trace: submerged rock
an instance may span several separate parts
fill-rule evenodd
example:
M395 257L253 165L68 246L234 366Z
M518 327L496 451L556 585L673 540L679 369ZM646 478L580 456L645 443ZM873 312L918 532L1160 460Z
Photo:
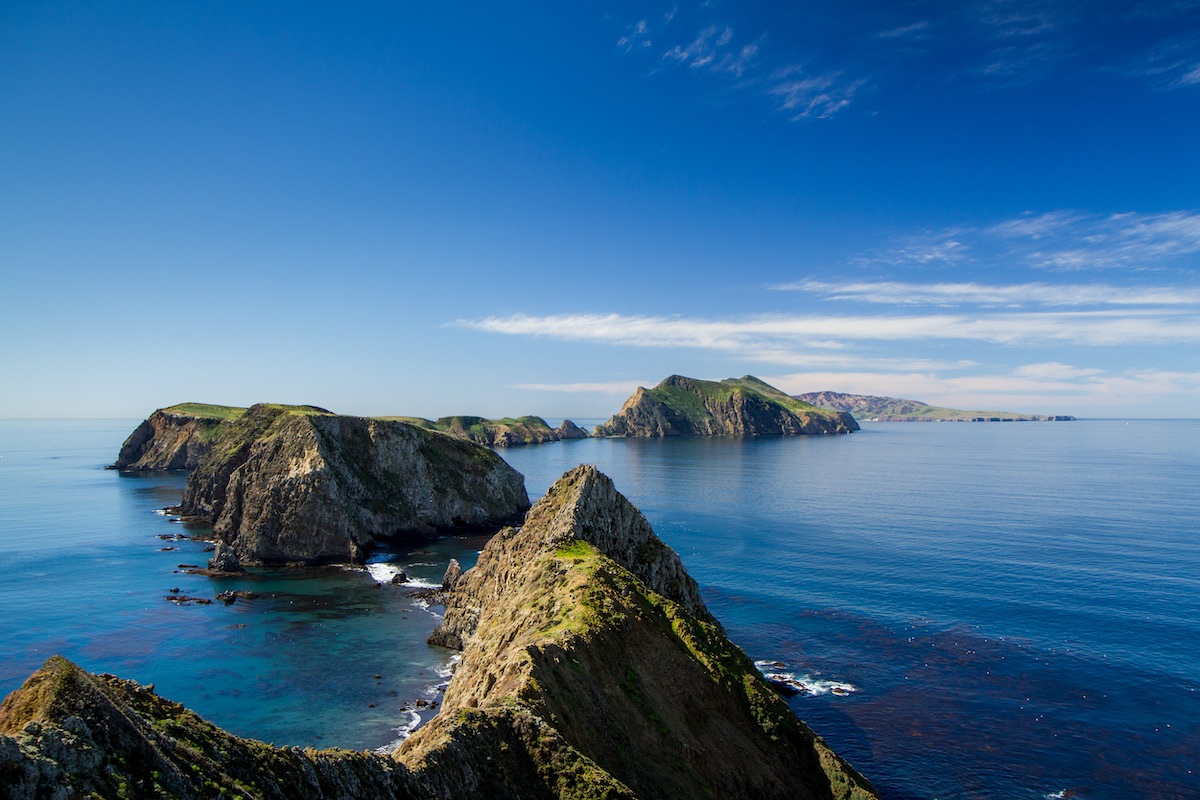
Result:
M619 413L592 431L595 436L626 437L789 435L843 433L859 430L858 424L849 413L819 408L799 401L752 376L713 382L674 375L669 377L651 390L640 387L626 402Z

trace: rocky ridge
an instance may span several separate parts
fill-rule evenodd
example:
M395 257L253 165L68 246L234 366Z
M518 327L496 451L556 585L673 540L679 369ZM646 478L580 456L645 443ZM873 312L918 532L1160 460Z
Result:
M501 525L516 518L530 506L522 476L488 448L395 421L333 415L317 408L255 405L223 429L187 480L179 514L211 521L218 544L212 566L223 569L249 564L361 562L377 540L412 539L454 529Z
M14 799L69 796L206 798L222 794L269 798L555 798L804 798L867 800L874 797L868 783L798 720L712 619L674 552L661 543L638 513L594 467L580 467L564 476L530 512L523 527L505 529L487 545L476 567L450 582L445 625L461 640L463 655L438 714L390 757L337 750L279 748L232 736L146 688L108 675L92 676L56 656L0 705L0 777Z
M860 395L829 391L793 395L795 399L821 407L848 412L859 420L890 421L1069 421L1076 418L1064 415L1019 414L1010 412L961 410L934 406L918 401L881 396Z
M444 763L443 748L449 743L474 740L496 730L536 731L536 742L553 742L559 771L589 775L605 791L583 795L658 798L872 798L870 785L800 722L710 615L676 554L656 537L643 517L595 467L581 466L563 476L529 513L523 527L506 529L488 542L475 567L459 577L446 598L446 617L432 640L463 648L462 658L438 716L402 745L399 757L412 767ZM459 773L480 796L490 796L504 776ZM521 746L534 764L543 758L530 733Z
M852 416L844 412L823 409L798 401L779 390L752 376L714 382L672 375L650 390L640 387L625 403L619 413L593 431L593 436L629 437L784 435L847 433L860 429Z

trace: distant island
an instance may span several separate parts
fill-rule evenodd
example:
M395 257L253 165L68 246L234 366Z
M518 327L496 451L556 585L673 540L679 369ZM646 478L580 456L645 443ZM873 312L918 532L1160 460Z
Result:
M853 394L830 391L822 391L793 395L796 400L824 408L847 412L862 421L951 421L974 422L1035 421L1074 421L1076 417L1063 415L1039 415L994 411L976 411L953 409L934 406L918 401L890 397Z
M732 436L842 434L858 430L859 426L849 413L819 407L796 399L753 376L727 379L717 382L672 375L652 389L638 388L616 415L593 430L593 436L646 438L684 436Z

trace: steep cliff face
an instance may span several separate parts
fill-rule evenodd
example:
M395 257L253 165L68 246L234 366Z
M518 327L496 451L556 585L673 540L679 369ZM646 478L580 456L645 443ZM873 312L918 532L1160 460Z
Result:
M711 617L674 552L658 540L640 515L594 467L581 467L564 476L530 512L523 527L505 530L488 543L475 568L462 575L449 595L445 620L434 640L461 645L464 653L438 716L403 745L399 757L413 769L444 776L448 786L464 778L450 754L493 731L518 727L539 732L516 745L535 764L544 758L527 740L556 742L559 772L539 773L548 786L563 772L603 774L614 783L585 796L768 798L872 798L869 785L793 715ZM474 778L485 794L504 784L502 772Z
M376 540L417 537L449 529L503 524L516 518L530 506L522 477L489 449L398 422L339 416L309 408L256 405L224 431L187 481L180 513L211 519L219 544L214 564L226 564L231 553L243 564L359 562Z
M490 419L474 416L459 416L440 417L434 420L412 417L397 417L387 418L409 423L415 426L448 434L458 438L489 446L504 447L548 443L566 439L587 438L588 433L567 419L557 428L552 428L539 416L525 416L517 418Z
M189 403L157 410L136 428L125 441L112 468L130 471L173 470L193 470L209 450L223 426L241 415L245 409Z
M860 429L853 417L847 413L820 408L798 401L752 376L713 382L671 375L651 391L640 387L616 415L595 429L592 435L622 437L780 435L847 433Z
M449 590L445 626L464 648L439 714L390 757L335 750L277 748L230 735L148 689L108 675L91 676L61 658L53 658L0 706L0 781L14 798L50 798L78 796L207 798L225 794L269 798L379 798L549 800L722 797L871 800L870 785L797 719L712 619L675 553L658 540L640 515L594 467L580 467L564 476L534 508L521 529L506 529L488 544L475 568L463 574Z

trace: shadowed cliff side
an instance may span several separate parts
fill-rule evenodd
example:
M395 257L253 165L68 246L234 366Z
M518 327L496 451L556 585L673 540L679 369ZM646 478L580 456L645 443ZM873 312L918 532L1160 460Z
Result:
M488 448L395 421L339 416L311 408L255 405L223 431L187 481L179 513L211 520L219 545L213 564L224 569L235 563L252 564L361 562L377 540L411 539L453 529L499 525L513 520L530 507L522 476Z
M860 429L851 414L817 407L799 401L752 376L713 382L673 375L652 389L639 388L610 420L594 429L593 436L626 437L798 435L810 434L849 433Z
M870 785L799 721L709 614L676 554L657 539L639 512L594 467L584 466L567 473L529 513L523 528L502 530L485 548L476 567L462 575L447 594L445 621L431 640L463 648L463 656L438 716L401 746L401 760L450 787L466 781L485 795L503 796L504 773L462 773L459 759L446 757L464 742L486 739L488 731L518 727L539 732L534 740L558 742L559 772L602 771L621 786L586 796L766 798L870 798ZM549 787L557 777L552 772L543 778Z

